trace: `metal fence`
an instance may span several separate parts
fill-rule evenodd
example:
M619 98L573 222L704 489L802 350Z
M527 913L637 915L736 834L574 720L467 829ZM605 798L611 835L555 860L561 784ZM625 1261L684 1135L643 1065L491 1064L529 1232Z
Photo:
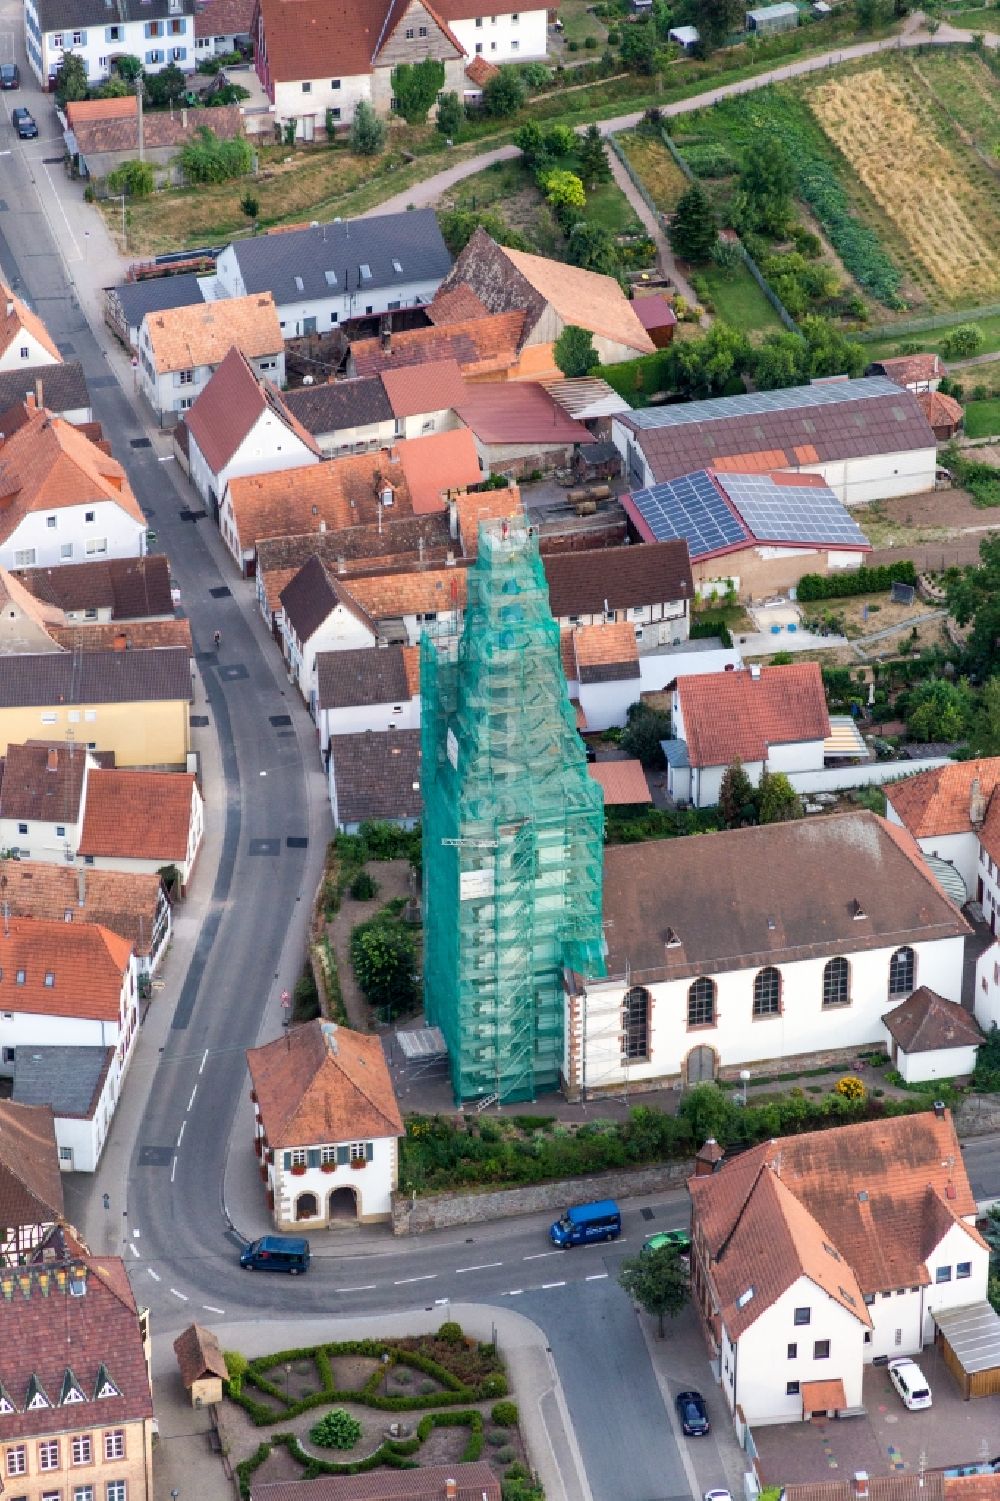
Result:
M950 312L889 324L866 328L853 333L852 337L863 343L878 342L912 333L926 332L973 322L978 318L1000 317L1000 302L954 312Z
M612 149L635 188L652 214L656 223L665 231L667 223L667 218L656 206L647 190L632 168L614 133L609 133L607 139Z

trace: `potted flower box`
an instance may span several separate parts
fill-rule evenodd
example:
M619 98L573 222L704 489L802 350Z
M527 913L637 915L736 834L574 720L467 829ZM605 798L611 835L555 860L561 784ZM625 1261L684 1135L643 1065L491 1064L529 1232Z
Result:
M358 1159L353 1159L350 1165L353 1170L357 1170L364 1169L367 1164L365 1159L362 1158Z
M321 1163L321 1170L323 1173L330 1174L334 1173L337 1169L337 1165L335 1161L327 1161Z
M295 1164L290 1169L291 1175L297 1177L305 1175L307 1169L305 1164Z

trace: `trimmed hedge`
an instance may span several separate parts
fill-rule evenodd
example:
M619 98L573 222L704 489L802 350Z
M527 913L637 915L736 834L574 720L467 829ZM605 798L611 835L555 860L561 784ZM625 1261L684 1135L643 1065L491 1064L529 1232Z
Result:
M917 576L913 563L905 559L892 564L871 568L863 567L852 571L838 572L829 576L814 574L804 574L797 585L797 597L800 602L846 597L867 593L889 592L894 581L916 586Z

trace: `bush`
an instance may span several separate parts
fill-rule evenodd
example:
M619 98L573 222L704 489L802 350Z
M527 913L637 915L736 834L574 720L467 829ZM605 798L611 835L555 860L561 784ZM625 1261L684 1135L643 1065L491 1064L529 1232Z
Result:
M307 960L302 974L294 987L292 1017L293 1022L305 1022L320 1016L321 1012L318 990L311 965Z
M973 324L959 326L952 330L942 342L941 348L945 358L968 358L977 354L985 341L981 328Z
M243 1380L249 1365L249 1360L242 1352L233 1350L224 1352L224 1359L228 1375L228 1391L231 1396L238 1397L241 1393Z
M695 176L703 178L720 178L735 174L738 169L738 163L726 146L712 142L682 147L683 159Z
M856 570L841 572L834 576L807 574L800 579L797 588L797 597L801 602L853 596L859 594L889 591L893 582L901 582L916 586L917 578L916 570L911 561L904 560L897 563L871 568L862 567Z
M653 710L640 701L629 709L629 721L622 737L621 745L628 755L638 758L644 767L660 767L663 760L660 742L671 736L671 726L669 714Z
M598 45L597 40L593 35L586 37L584 44L586 50L596 50Z
M500 1427L507 1428L516 1426L519 1419L519 1414L516 1402L509 1400L497 1401L491 1410L491 1420Z
M481 1384L480 1393L483 1399L506 1396L508 1391L508 1384L505 1375L501 1372L494 1372L487 1376Z
M377 155L382 150L385 143L387 128L384 122L375 113L370 104L363 100L357 104L349 135L350 148L354 153L369 156Z
M411 931L385 913L380 913L368 921L353 927L350 942L350 955L356 978L370 1005L376 1008L386 1008L393 1014L407 1011L414 1005L417 995L415 968L417 961L415 942Z
M867 1092L864 1083L856 1076L848 1075L841 1078L835 1086L836 1093L847 1100L859 1102L864 1100Z
M370 900L377 895L379 888L378 884L366 869L362 869L354 878L349 887L349 894L355 900Z
M131 160L123 163L109 174L106 180L109 191L114 194L125 193L129 196L138 199L147 197L152 193L154 186L154 172L151 163Z
M344 1450L353 1448L362 1435L362 1424L343 1409L333 1409L309 1430L310 1441L320 1447Z
M182 168L189 181L198 184L220 183L245 175L251 170L253 158L252 148L244 138L221 140L207 127L197 129L194 139L184 146L179 155Z

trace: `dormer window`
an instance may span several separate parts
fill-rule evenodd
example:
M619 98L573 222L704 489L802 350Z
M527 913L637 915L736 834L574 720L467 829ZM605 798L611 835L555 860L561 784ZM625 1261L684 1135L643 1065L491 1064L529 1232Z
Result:
M361 263L359 268L360 276L362 281L370 281L372 278L371 266L367 263Z

